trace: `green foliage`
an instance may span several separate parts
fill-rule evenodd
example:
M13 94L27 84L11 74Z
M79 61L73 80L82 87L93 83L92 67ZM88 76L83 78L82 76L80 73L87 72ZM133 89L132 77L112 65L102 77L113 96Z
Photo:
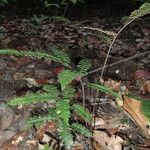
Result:
M85 58L86 59L82 59L77 66L79 70L80 74L83 74L87 72L87 70L91 68L91 61L89 59Z
M146 100L143 100L142 103L141 109L143 113L148 119L150 122L150 101Z
M0 6L4 6L9 3L8 2L7 0L6 0L0 0Z
M132 12L128 19L126 23L127 23L131 20L136 19L145 15L146 15L150 13L150 3L144 3L140 8Z
M45 52L41 52L37 51L39 52L25 51L19 51L12 49L0 49L0 55L14 55L18 57L23 56L38 58L40 59L43 58L50 60L56 61L61 63L66 66L69 67L69 66L68 62L69 64L68 58L67 60L64 58L59 58L55 55L53 54L49 54Z
M118 92L116 92L111 89L110 88L103 85L90 83L86 85L88 86L95 89L100 91L111 95L117 98L119 96ZM141 98L138 96L128 95L129 97L134 98L137 100L141 101L142 105L141 104L141 109L144 115L150 120L150 112L149 114L150 108L150 101L145 100Z
M68 149L70 149L73 144L73 135L71 133L71 129L69 128L70 127L65 124L60 120L58 121L59 123L58 124L59 130L59 134L60 138L61 138Z
M55 57L59 59L65 64L70 64L71 61L70 58L66 53L59 49L55 46L48 45L50 46L49 47L53 53Z
M49 93L52 93L50 94L54 96L52 97L58 97L59 92L57 88L58 87L56 87L53 85L51 85L47 84L43 86L43 90Z
M92 117L92 116L87 110L86 111L84 107L78 104L74 104L73 107L74 112L75 112L79 115L85 120L87 121L91 121Z
M41 125L50 120L55 120L55 117L50 115L46 115L48 116L36 116L32 117L26 121L26 126L29 128L34 126L35 125L37 127L41 126Z
M61 72L58 77L59 79L60 85L61 83L61 89L62 91L65 90L65 89L71 82L78 74L74 71L70 70L65 70Z
M50 148L48 144L44 146L45 147L39 150L53 150L51 149Z
M66 147L70 148L72 146L73 142L73 136L71 133L72 129L83 135L87 137L91 134L83 126L76 124L71 125L70 121L72 120L73 114L72 116L72 111L74 111L79 115L85 119L86 121L90 121L92 117L90 113L89 112L85 110L85 108L80 105L74 104L72 107L72 103L71 101L74 97L76 89L68 84L78 75L80 75L84 73L86 73L87 69L89 69L91 65L89 60L85 59L79 63L78 68L80 70L65 70L59 74L58 78L61 85L61 91L57 89L57 87L56 86L47 84L43 86L41 93L31 93L31 94L20 97L13 98L12 100L7 103L12 106L23 105L28 105L38 103L53 102L54 106L54 107L47 110L47 114L46 115L38 116L31 117L27 122L27 126L30 127L33 125L39 126L46 122L50 120L52 120L56 121L59 129L59 133L60 137L66 146ZM44 58L57 61L67 66L70 62L70 58L64 52L53 46L54 47L50 47L52 51L52 55L45 53L47 52L34 52L28 51L6 50L0 50L0 54L5 55L26 56L38 58Z
M71 21L65 17L63 16L52 16L49 18L58 22L62 22L68 24L66 23L71 23Z
M118 92L113 91L113 90L108 87L107 87L104 85L97 84L91 83L87 84L87 86L88 86L95 89L100 91L111 95L117 98L118 96Z
M91 137L92 133L91 135L91 132L88 132L90 131L86 129L88 128L86 128L82 125L81 124L73 123L72 126L73 129L77 132L86 137Z
M69 122L71 115L70 109L71 107L69 103L69 100L67 99L60 99L57 103L56 110L58 115L63 122L63 124L66 124L64 125L69 126Z
M64 91L62 91L63 98L66 99L72 99L74 97L75 93L75 89L71 86L67 86Z
M35 24L37 26L42 25L43 22L48 19L48 16L43 15L37 16L36 15L31 19L34 25Z
M26 95L22 97L18 97L14 98L9 102L7 103L12 106L22 105L26 105L45 102L51 101L54 102L55 98L56 97L52 97L54 96L50 93L42 92L44 93L34 93L27 95Z

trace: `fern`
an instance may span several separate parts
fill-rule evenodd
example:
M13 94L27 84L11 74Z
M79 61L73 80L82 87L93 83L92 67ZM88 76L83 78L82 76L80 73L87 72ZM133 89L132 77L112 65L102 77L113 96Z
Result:
M75 112L83 118L85 119L83 120L90 121L91 121L92 117L92 116L89 112L85 110L85 108L78 104L74 104L73 107L74 112Z
M91 133L88 129L87 131L87 128L86 128L80 124L74 123L73 125L72 123L72 128L77 132L86 137L91 137L92 134Z
M12 106L23 105L35 104L36 103L46 102L50 101L55 102L55 97L49 93L44 92L42 93L35 93L23 96L24 97L18 97L11 99L11 101L7 103Z
M63 62L64 61L60 58L59 58L56 56L51 55L45 52L39 52L25 51L19 51L12 49L0 49L0 55L14 55L19 57L22 56L32 57L42 59L40 58L44 58L50 60L51 60L62 63L63 65L69 67L69 65L67 61Z
M45 123L46 122L50 120L55 120L55 117L50 115L46 115L48 116L36 116L32 117L28 120L26 122L26 126L29 128L34 126L35 124L36 126L37 127L38 127Z
M54 57L55 56L60 59L63 63L68 64L70 64L71 61L69 56L61 50L59 49L55 46L50 46L49 44L49 47L52 51L54 53Z
M77 66L79 70L79 71L82 75L83 72L83 74L87 72L87 70L91 68L91 61L89 59L85 58L86 59L82 59Z
M67 86L64 91L62 91L63 98L66 99L72 99L74 97L75 93L75 88L74 88L71 86Z
M61 85L61 89L62 91L69 85L67 84L71 84L70 83L78 74L74 71L69 70L65 70L61 72L58 77L59 79L59 81Z
M116 92L111 89L110 88L103 85L90 83L86 85L88 86L95 89L100 91L111 95L117 98L119 96L118 93L119 92Z
M128 19L126 23L130 22L130 20L136 19L145 15L149 14L150 12L150 3L144 3L140 8L132 12Z
M69 128L70 127L65 124L60 120L58 120L58 123L59 133L58 133L60 137L68 149L70 149L73 144L73 135L71 133L71 129Z
M48 93L52 93L50 94L54 97L58 97L59 92L57 88L58 87L56 87L53 85L52 85L47 84L43 86L43 90Z
M69 100L67 99L60 99L59 102L57 102L56 110L58 115L65 125L69 126L69 122L71 115L70 111L70 107Z

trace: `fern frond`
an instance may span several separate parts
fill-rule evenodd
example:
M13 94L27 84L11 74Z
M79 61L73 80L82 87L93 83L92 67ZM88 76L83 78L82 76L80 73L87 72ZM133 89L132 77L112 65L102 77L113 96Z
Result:
M87 110L86 111L84 107L78 104L74 104L73 106L73 110L79 115L83 118L84 118L85 121L90 121L92 118L92 116Z
M63 122L65 125L69 126L69 120L71 116L70 107L71 107L69 103L69 100L67 99L59 99L59 101L57 103L56 110L59 117Z
M43 86L43 90L48 93L52 93L50 94L54 96L52 97L58 97L59 91L60 90L56 89L58 88L53 85L51 85L47 84Z
M87 70L91 68L91 61L89 59L85 58L86 59L82 59L77 66L78 68L80 73L84 73L88 71Z
M71 86L67 86L64 91L62 91L63 98L66 99L72 99L74 97L75 93L76 90L74 90L76 89Z
M150 101L146 100L145 101L141 101L142 105L141 104L141 109L143 113L147 118L149 121L150 123Z
M82 135L86 137L91 137L92 134L91 133L87 128L80 124L76 123L74 123L73 125L72 123L72 128L77 132Z
M60 60L66 64L70 64L71 63L71 59L70 58L66 53L59 49L55 46L53 46L49 45L49 47L52 51L54 53L54 57L55 56L60 59Z
M26 126L29 128L34 126L32 125L36 125L36 127L38 127L45 123L46 122L51 120L55 120L56 119L52 116L48 115L49 116L36 116L32 117L28 120L26 122Z
M136 19L145 15L146 15L150 13L150 3L144 3L140 8L132 12L128 19L126 23L127 23L131 20Z
M60 119L58 122L59 133L58 131L59 136L62 140L66 147L66 148L70 149L73 144L73 135L71 134L71 130L68 125L67 127Z
M44 58L50 60L51 60L62 63L63 65L68 67L70 65L65 61L64 63L63 60L55 56L49 54L45 52L39 52L25 51L19 51L12 49L0 49L0 55L14 55L19 57L22 56L32 57L42 59L40 58Z
M96 84L92 83L88 83L87 86L88 86L95 89L100 91L111 95L117 98L119 96L118 93L118 92L113 91L113 90L108 87L107 87L104 85Z
M61 90L64 91L64 90L70 83L78 74L76 72L69 70L65 70L61 72L58 77L59 79L59 81L61 85Z
M35 104L36 103L46 102L50 101L55 102L55 97L52 97L54 96L50 94L52 93L46 93L42 92L44 93L34 93L27 95L26 95L22 97L18 97L11 99L11 101L7 103L12 106L23 105Z

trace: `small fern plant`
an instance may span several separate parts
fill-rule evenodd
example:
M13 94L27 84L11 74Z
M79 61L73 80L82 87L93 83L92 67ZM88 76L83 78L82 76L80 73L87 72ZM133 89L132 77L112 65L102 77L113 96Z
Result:
M57 124L60 139L64 142L65 146L70 149L70 148L73 144L73 137L72 132L75 132L80 134L86 137L90 137L91 135L90 131L85 127L82 125L78 123L73 122L73 114L76 114L83 118L85 121L90 122L92 118L91 114L81 105L72 102L76 91L74 87L69 84L78 76L82 76L91 66L91 62L87 59L84 59L80 61L78 66L76 70L71 70L69 65L70 61L70 60L69 56L62 51L55 47L52 48L53 53L49 54L45 52L20 51L7 49L8 50L0 50L0 54L5 55L26 56L38 58L43 58L59 62L66 66L66 69L61 72L58 77L60 85L61 85L61 90L59 90L56 86L48 84L44 85L41 92L39 93L32 93L28 95L26 95L22 97L17 97L8 102L8 105L14 106L23 105L28 105L32 104L41 103L54 102L55 106L47 110L47 114L43 116L35 116L31 118L27 121L28 126L32 127L34 125L38 126L48 121L52 120L56 122Z

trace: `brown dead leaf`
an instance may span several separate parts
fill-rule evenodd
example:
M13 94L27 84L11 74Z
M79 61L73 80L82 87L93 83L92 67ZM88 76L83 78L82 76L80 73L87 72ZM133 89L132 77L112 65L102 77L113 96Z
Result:
M95 130L93 134L93 137L94 141L98 142L100 145L100 147L108 149L107 148L107 143L109 143L110 137L107 135L108 134L102 131L99 131Z
M103 128L107 128L107 124L105 120L102 118L101 118L95 117L97 118L93 118L92 125L94 128L95 126L95 129Z
M71 150L84 150L84 146L82 144L79 144L72 146Z
M150 137L150 136L147 126L149 123L148 119L144 116L141 110L141 102L136 100L136 99L131 98L127 97L124 96L124 103L122 107L122 108L128 112L133 118L137 123L142 130L144 135L145 135L145 137L149 139Z
M93 145L93 146L95 149L96 150L109 150L103 147L103 146L98 143L94 142Z
M149 100L150 96L150 80L149 80L145 81L145 82L142 86L139 91L140 95L142 95L146 96Z
M97 147L98 149L96 150L120 150L122 149L122 145L124 141L123 140L122 138L116 135L112 135L111 137L107 135L108 134L102 131L96 131L95 129L93 136L94 141L98 142L99 146Z
M53 132L57 131L56 123L53 121L49 121L51 122L48 122L43 126L37 130L37 139L40 139L38 140L43 139L43 135L44 135L46 131L49 132Z
M122 81L118 81L120 82L110 79L106 81L105 80L104 85L116 91L119 91L120 90L121 82Z

